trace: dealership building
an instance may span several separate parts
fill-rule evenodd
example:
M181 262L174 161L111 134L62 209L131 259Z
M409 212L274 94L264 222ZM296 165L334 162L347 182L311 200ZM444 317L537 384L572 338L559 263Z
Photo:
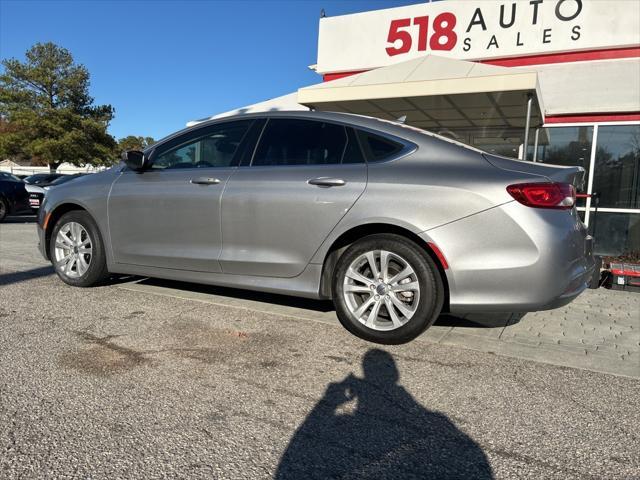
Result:
M387 119L405 118L405 124L429 130L496 154L538 162L582 166L587 172L582 194L598 194L597 214L595 197L580 199L579 210L586 224L595 232L597 253L610 256L640 254L640 2L636 0L537 0L487 1L444 0L433 2L339 16L322 16L319 25L317 64L312 66L324 81L287 95L227 113L280 109L311 109L355 113Z

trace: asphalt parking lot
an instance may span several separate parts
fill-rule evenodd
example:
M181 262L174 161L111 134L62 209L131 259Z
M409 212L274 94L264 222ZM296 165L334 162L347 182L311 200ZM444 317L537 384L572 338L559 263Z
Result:
M62 283L36 251L35 224L19 219L0 225L0 478L266 478L289 479L316 478L552 478L565 479L640 478L640 381L638 296L613 292L589 292L565 309L546 313L505 316L444 317L426 335L408 345L381 348L353 337L339 326L329 303L135 278L120 278L103 287L77 290Z

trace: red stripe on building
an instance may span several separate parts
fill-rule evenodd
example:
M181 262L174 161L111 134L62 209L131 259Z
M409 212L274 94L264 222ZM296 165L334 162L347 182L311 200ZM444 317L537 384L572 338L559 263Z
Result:
M575 52L555 53L539 55L485 60L478 60L477 63L481 63L509 67L526 66L584 61L602 60L640 57L640 46L613 49L590 50ZM345 71L344 72L326 73L322 76L324 82L338 79L361 73L368 70Z
M640 46L623 48L599 50L591 50L575 52L557 53L529 56L497 59L481 60L477 62L499 66L511 67L574 62L612 59L631 58L640 57Z
M594 114L590 113L553 116L545 116L545 124L564 123L584 123L607 122L634 121L640 121L640 112L636 112L632 113L604 113Z
M358 71L339 72L335 73L327 73L323 75L323 81L325 82L342 78L346 77L365 72L366 70L360 70Z

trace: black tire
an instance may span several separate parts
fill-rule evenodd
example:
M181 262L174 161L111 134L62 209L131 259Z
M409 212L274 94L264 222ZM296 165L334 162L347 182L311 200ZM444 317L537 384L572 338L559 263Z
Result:
M0 198L0 223L4 221L7 216L9 212L9 207L7 201L2 198Z
M53 229L49 246L50 257L57 273L61 280L72 286L81 287L89 287L98 285L104 282L109 276L106 263L106 255L103 241L97 226L93 219L86 211L80 210L74 210L63 215L56 223ZM71 222L75 222L81 225L85 230L90 238L92 250L88 269L79 277L70 277L62 271L61 266L55 262L56 239L61 228Z
M353 334L365 340L376 343L389 345L406 343L416 338L434 323L440 314L444 301L444 286L436 265L428 254L414 242L402 236L393 234L376 234L365 237L348 247L338 260L333 276L332 289L333 300L339 320L344 327ZM402 257L414 270L420 289L420 295L415 312L408 322L393 330L383 331L370 328L359 321L351 312L346 303L343 291L345 274L350 265L364 253L376 250L386 250Z

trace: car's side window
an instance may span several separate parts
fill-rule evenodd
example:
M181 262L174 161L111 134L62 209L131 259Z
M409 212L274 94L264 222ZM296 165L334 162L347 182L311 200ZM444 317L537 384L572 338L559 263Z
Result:
M347 132L348 142L344 153L342 163L345 164L364 163L365 161L364 157L354 130L349 127L346 128Z
M151 168L155 170L195 168L229 167L235 165L235 154L251 122L241 121L243 122L233 122L217 125L207 130L206 135L174 147L157 155L153 160Z
M403 149L403 145L385 137L368 132L358 130L358 135L363 148L367 157L367 161L372 162L378 162L386 160Z
M348 153L348 163L355 163L358 159L356 152L348 150L349 143L346 130L344 126L316 120L288 119L269 119L261 138L252 162L252 166L312 165L339 164L346 158L345 154Z

